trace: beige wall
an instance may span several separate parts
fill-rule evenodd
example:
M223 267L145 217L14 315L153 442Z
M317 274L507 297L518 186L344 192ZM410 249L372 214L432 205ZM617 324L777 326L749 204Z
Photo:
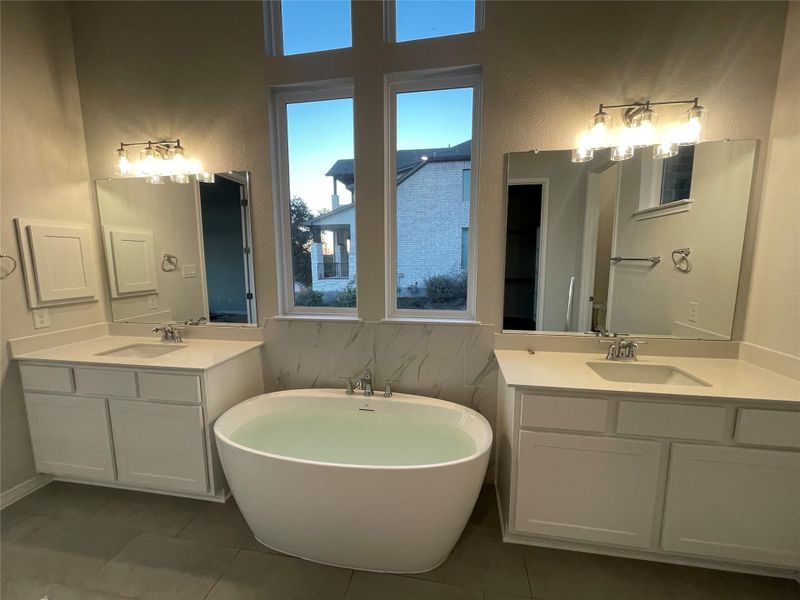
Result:
M19 257L12 220L15 216L79 222L92 222L93 206L85 152L83 127L67 6L61 3L39 3L3 2L0 6L2 26L2 55L0 87L2 91L2 119L0 123L0 178L2 251ZM2 393L0 416L2 423L2 455L0 488L5 491L35 474L18 368L9 365L7 339L15 337L105 321L104 293L100 287L100 301L49 308L51 328L34 331L31 313L28 308L21 270L17 271L0 283L2 316L0 326ZM98 265L97 278L102 277Z
M142 178L98 180L96 185L101 225L146 230L153 233L155 267L158 284L158 308L148 309L148 295L112 299L112 316L115 321L163 322L170 320L186 321L208 315L204 300L205 280L199 234L197 183L181 184L167 183L160 185L148 184ZM166 272L161 269L161 257L165 252L179 258L176 270ZM183 278L182 267L194 264L196 277ZM147 318L148 313L154 313L155 317Z
M758 226L758 245L754 259L744 341L796 356L800 356L800 168L800 50L800 3L791 3L787 19L785 39L772 123L767 150L767 159L762 206Z

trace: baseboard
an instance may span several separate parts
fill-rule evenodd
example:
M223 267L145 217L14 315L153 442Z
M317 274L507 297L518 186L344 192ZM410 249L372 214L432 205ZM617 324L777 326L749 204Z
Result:
M800 379L800 357L792 355L754 344L746 342L741 342L739 346L739 359L763 368L794 379Z
M0 494L0 509L4 509L44 486L54 479L52 476L39 474L5 491Z

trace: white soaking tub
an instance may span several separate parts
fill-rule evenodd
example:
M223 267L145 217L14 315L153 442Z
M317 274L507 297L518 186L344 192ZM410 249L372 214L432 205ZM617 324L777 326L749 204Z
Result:
M310 389L277 392L254 397L228 410L215 423L214 430L223 467L234 496L248 525L262 544L291 555L331 565L382 572L423 572L434 568L447 558L468 521L484 479L492 438L490 425L480 414L468 408L441 400L399 393L390 398L346 395L343 390Z

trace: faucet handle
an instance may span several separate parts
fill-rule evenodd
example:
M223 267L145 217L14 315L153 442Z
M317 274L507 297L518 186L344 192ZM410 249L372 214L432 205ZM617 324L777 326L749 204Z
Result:
M353 395L354 391L352 377L346 376L339 376L338 379L340 379L345 380L346 384L346 394L349 395Z
M393 392L391 388L392 384L398 383L397 382L397 380L389 379L388 378L385 382L385 388L383 396L386 398L390 398L393 397Z

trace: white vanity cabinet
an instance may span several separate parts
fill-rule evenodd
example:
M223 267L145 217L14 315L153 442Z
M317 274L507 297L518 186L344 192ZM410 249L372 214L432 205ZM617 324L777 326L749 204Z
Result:
M496 435L496 484L505 541L643 558L796 575L800 565L800 431L800 403L747 401L722 398L700 398L611 392L550 389L507 385L501 370Z
M132 365L100 365L20 359L20 367L37 471L64 480L92 483L224 501L227 486L215 448L212 424L227 408L264 391L260 344L250 343L245 350L221 362L202 369L166 368Z

